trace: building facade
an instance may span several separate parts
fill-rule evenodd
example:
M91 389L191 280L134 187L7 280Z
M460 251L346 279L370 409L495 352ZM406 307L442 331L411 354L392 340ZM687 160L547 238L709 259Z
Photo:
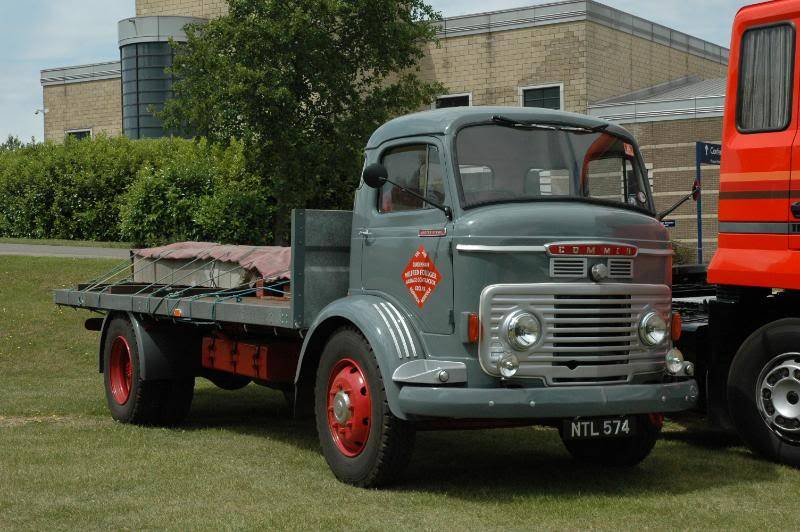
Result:
M447 90L430 106L488 105L545 107L589 114L623 124L636 134L643 148L659 209L665 208L690 190L694 177L694 142L720 140L727 49L590 0L568 0L522 8L448 18L441 22L438 42L428 44L420 68L421 78L440 82ZM223 15L227 9L226 0L137 0L135 17L119 22L120 61L42 71L46 141L61 142L66 136L125 135L133 139L167 135L154 115L171 95L171 77L163 70L171 65L172 55L168 40L184 41L183 26ZM704 168L704 239L707 261L716 247L716 202L719 174L716 168ZM695 208L691 202L669 217L676 225L671 230L675 243L693 257L697 231Z

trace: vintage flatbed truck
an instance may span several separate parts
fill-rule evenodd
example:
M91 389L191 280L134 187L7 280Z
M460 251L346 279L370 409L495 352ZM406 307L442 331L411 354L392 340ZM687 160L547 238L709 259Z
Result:
M698 392L691 366L673 346L670 281L673 252L665 230L656 218L642 159L633 137L621 127L579 115L549 110L475 107L424 112L395 119L378 129L367 143L364 176L356 192L353 212L297 210L293 213L291 259L284 273L246 277L210 251L173 261L168 250L141 252L116 270L76 289L54 291L56 304L102 312L106 317L87 320L86 327L101 332L99 363L112 416L121 422L168 425L180 422L190 409L195 377L204 376L226 389L252 382L285 390L298 414L314 411L323 454L338 479L360 486L379 486L395 479L411 457L415 430L538 423L557 427L568 450L578 459L613 465L635 465L650 453L661 429L662 414L693 408ZM268 257L288 250L258 249Z

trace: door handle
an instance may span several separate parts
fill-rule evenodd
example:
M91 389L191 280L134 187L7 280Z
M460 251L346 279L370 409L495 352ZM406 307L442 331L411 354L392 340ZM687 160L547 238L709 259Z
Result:
M796 218L800 218L800 202L797 202L792 204L790 208L791 210L792 215Z
M365 238L368 238L374 234L368 229L362 229L357 233L361 236Z

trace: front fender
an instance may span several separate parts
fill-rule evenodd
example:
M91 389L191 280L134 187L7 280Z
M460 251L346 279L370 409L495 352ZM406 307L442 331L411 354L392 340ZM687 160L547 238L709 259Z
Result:
M344 325L351 324L361 331L371 346L378 363L391 412L400 419L407 419L399 404L399 387L392 380L392 376L397 367L410 360L426 358L417 328L411 317L400 308L385 299L370 295L357 295L336 300L323 309L310 328L303 344L295 380L296 387L311 374L315 374L320 354L327 340L334 331Z

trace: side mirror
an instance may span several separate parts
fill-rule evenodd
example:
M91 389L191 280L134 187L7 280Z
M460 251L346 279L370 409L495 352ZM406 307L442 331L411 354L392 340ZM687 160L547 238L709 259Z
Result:
M373 163L365 168L362 176L366 185L374 189L379 189L388 181L388 171L384 165L377 163Z
M692 193L692 197L693 201L697 202L700 196L701 192L701 186L698 181L695 181L693 185Z

